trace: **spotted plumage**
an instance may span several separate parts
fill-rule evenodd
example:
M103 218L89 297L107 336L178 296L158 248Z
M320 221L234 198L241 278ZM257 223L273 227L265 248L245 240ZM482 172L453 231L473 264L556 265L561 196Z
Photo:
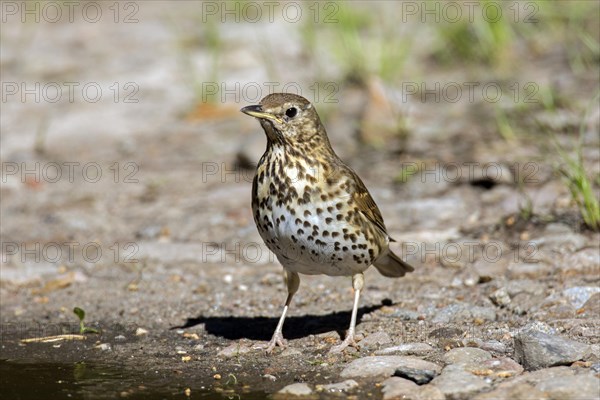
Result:
M344 342L331 351L340 351L349 345L354 345L354 332L359 295L363 285L363 272L373 264L384 276L399 277L414 269L389 250L390 240L381 213L362 181L333 151L324 128L313 105L300 95L274 93L262 99L259 105L245 107L241 111L258 119L267 136L267 148L258 165L252 188L252 210L258 230L266 245L277 257L284 269L288 288L288 298L278 325L267 350L271 352L276 345L285 346L281 332L287 309L299 285L299 274L324 274L332 276L352 276L355 298L350 328Z

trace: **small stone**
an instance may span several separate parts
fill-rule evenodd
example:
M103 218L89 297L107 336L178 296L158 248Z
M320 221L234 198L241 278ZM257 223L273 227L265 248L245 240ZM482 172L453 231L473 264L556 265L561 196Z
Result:
M317 391L324 391L332 393L339 393L348 392L354 389L360 385L353 379L349 379L344 381L337 383L321 385L317 385L316 388Z
M491 359L492 355L488 352L484 350L478 348L470 347L466 347L462 348L456 348L449 351L444 355L444 361L448 364L455 364L464 366L466 368L476 367L480 367L483 362Z
M507 349L505 345L501 342L497 340L492 340L484 341L480 339L476 338L469 341L469 346L475 346L481 349L489 352L500 353L502 354L507 353Z
M417 384L412 381L403 378L397 377L392 377L385 380L382 384L382 391L384 400L391 399L414 399L418 396L415 395L419 388Z
M459 339L462 335L463 331L456 327L450 326L444 326L433 330L429 332L429 338L438 339L438 340L447 339Z
M445 398L442 392L436 387L431 385L419 386L409 380L398 377L391 377L382 382L382 391L384 400L400 399L411 400L444 400Z
M520 383L527 383L535 386L541 382L547 380L557 379L562 377L566 377L575 375L576 369L571 367L563 366L557 367L552 367L524 373L511 379L509 382L511 382L515 384Z
M399 368L406 368L421 371L434 371L435 375L439 373L441 369L438 365L415 357L405 356L369 356L354 360L346 366L340 375L345 378L352 377L392 376Z
M408 379L420 385L430 382L434 377L440 373L441 369L438 365L415 357L404 357L403 363L397 366L394 375Z
M535 330L526 330L518 333L514 339L515 355L517 360L528 370L535 370L553 366L568 365L578 360L584 359L591 351L591 346L555 335L551 335Z
M585 359L592 361L600 361L600 343L596 343L591 345L591 354Z
M578 274L588 274L597 276L600 272L600 253L597 248L587 248L575 253L568 253L563 257L557 259L556 264L560 273L567 275Z
M221 357L229 358L238 356L244 354L248 353L252 350L249 346L239 343L235 343L218 352L216 356Z
M135 332L135 335L138 336L142 336L148 334L148 330L144 329L145 328L138 327Z
M268 380L272 382L276 381L277 379L274 375L268 374L264 374L262 377L263 379Z
M418 312L406 309L396 309L392 314L392 316L402 320L416 320L418 319L420 315Z
M418 369L407 367L401 367L396 369L395 376L411 380L412 381L419 385L428 384L437 374L434 370L422 369Z
M494 304L500 307L506 307L511 301L511 299L506 289L506 288L503 287L498 289L491 294L490 293L490 298Z
M547 397L543 393L527 383L521 383L507 382L500 385L492 391L480 394L474 397L473 400L487 400L510 399L529 399L533 400L544 399Z
M368 347L372 347L381 345L391 343L391 339L387 333L382 331L379 331L369 335L360 341L359 344L361 346Z
M126 339L127 338L123 335L118 335L114 337L114 340L117 341L125 341Z
M562 296L566 298L572 306L576 308L580 308L594 295L600 293L600 287L571 287L573 288L566 289L562 292Z
M426 343L406 343L400 345L387 348L379 350L374 353L377 355L389 355L393 354L412 355L424 355L429 354L435 350L433 347Z
M506 275L506 271L508 267L508 261L502 258L495 261L489 261L482 259L476 261L473 266L474 271L476 272L479 278L478 281L481 282L488 282L492 280ZM499 248L498 251L502 251Z
M573 376L567 376L556 378L550 378L542 381L534 387L542 392L552 399L570 400L589 399L598 399L600 392L600 379L589 375L575 375Z
M96 344L95 348L104 351L109 351L113 349L109 343L102 343L97 345Z
M492 370L497 376L505 378L511 376L519 375L523 372L524 368L520 364L513 360L507 357L502 357L500 358L496 358L489 360L484 361L481 365L481 368L488 369Z
M303 353L300 350L288 347L289 348L284 349L280 354L281 357L286 357L300 355Z
M472 397L472 395L490 387L490 383L483 379L468 372L464 371L458 366L451 366L453 365L445 367L441 375L438 376L430 383L435 386L449 399L459 399Z
M558 251L559 252L568 252L572 253L585 247L587 240L585 236L580 234L574 233L567 227L568 230L554 230L551 223L546 229L545 235L530 242L539 248L543 247Z
M284 387L277 393L279 394L293 396L310 396L313 392L309 385L305 383L295 383Z
M496 321L496 312L493 308L489 307L472 306L465 303L461 303L459 304L452 304L438 311L431 321L435 324L440 324L454 322L463 322L466 320L480 319L486 321Z
M527 263L520 262L516 262L509 265L508 270L508 274L511 279L518 279L522 278L537 279L543 276L547 276L552 270L551 266L543 262Z
M582 307L583 313L594 318L600 319L600 293L596 293L596 294L590 297Z

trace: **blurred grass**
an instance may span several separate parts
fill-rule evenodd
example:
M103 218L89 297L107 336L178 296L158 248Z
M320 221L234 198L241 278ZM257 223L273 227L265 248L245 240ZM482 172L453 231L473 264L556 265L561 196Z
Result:
M343 82L361 85L365 86L369 79L376 76L389 83L397 82L403 67L409 57L413 39L410 35L403 35L394 16L386 11L385 7L371 8L358 7L351 2L338 1L327 3L335 6L335 23L316 23L308 18L302 25L300 31L303 44L308 54L318 54L319 52L331 55L341 71L341 77ZM321 64L321 60L315 58L316 69L319 75L324 73L325 68Z
M497 71L513 71L514 61L525 55L535 56L541 53L560 50L564 52L573 71L579 73L597 65L600 61L600 49L598 19L598 2L590 1L555 1L499 2L491 0L481 0L479 8L483 9L488 5L501 6L501 18L491 12L486 19L479 15L471 20L467 17L469 13L463 5L462 17L457 21L443 21L437 26L438 47L433 53L434 58L446 65L459 63L464 65L479 64L488 66Z
M572 198L577 206L582 217L586 225L591 229L596 230L600 230L600 205L593 188L593 182L600 180L600 173L596 172L595 179L590 179L584 162L583 153L583 140L585 132L585 124L592 108L597 106L600 99L600 94L597 94L591 102L590 106L580 124L578 145L575 150L575 155L571 155L567 149L561 145L555 136L553 136L553 143L557 153L561 162L557 168L570 192Z
M204 98L210 103L214 103L217 99L213 96L205 96L204 92L204 83L208 82L219 84L219 63L224 50L224 43L219 30L219 24L217 20L213 18L207 18L205 22L202 22L202 16L199 14L191 17L194 22L194 30L188 30L172 17L168 19L170 28L175 32L176 42L176 48L179 61L183 66L182 70L188 73L188 80L191 84L194 94L197 103L201 103ZM200 49L208 52L210 66L199 73L193 58L196 49Z
M452 63L458 60L468 63L481 63L489 65L507 64L512 58L512 49L514 45L515 31L513 24L504 12L500 15L492 15L488 18L474 18L470 21L468 17L467 10L463 10L462 17L457 21L446 21L438 26L437 33L441 44L436 55L438 59L446 63ZM490 0L484 0L480 3L484 6L490 4L496 5L500 3Z

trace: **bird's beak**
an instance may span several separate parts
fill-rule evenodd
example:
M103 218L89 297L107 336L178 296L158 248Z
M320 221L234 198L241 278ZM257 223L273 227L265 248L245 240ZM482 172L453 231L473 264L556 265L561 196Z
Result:
M242 108L240 111L255 118L271 120L280 123L282 123L282 121L274 115L269 113L264 112L261 105L252 105Z

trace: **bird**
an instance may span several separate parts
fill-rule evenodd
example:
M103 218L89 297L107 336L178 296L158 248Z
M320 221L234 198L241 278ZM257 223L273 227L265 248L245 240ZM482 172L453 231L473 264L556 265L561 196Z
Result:
M273 252L282 266L288 293L281 316L266 350L269 354L278 346L285 348L287 343L282 334L283 325L294 294L299 290L300 274L311 275L345 276L352 277L354 300L349 328L343 341L330 349L330 353L341 353L349 346L358 347L355 337L356 320L360 294L364 286L364 273L372 264L383 276L395 278L415 270L391 250L388 245L394 240L388 234L381 212L365 185L356 173L340 159L331 146L327 133L314 106L304 97L291 93L272 93L263 98L258 104L243 107L240 111L259 120L267 138L266 150L258 162L252 185L252 213L259 233L269 250Z

